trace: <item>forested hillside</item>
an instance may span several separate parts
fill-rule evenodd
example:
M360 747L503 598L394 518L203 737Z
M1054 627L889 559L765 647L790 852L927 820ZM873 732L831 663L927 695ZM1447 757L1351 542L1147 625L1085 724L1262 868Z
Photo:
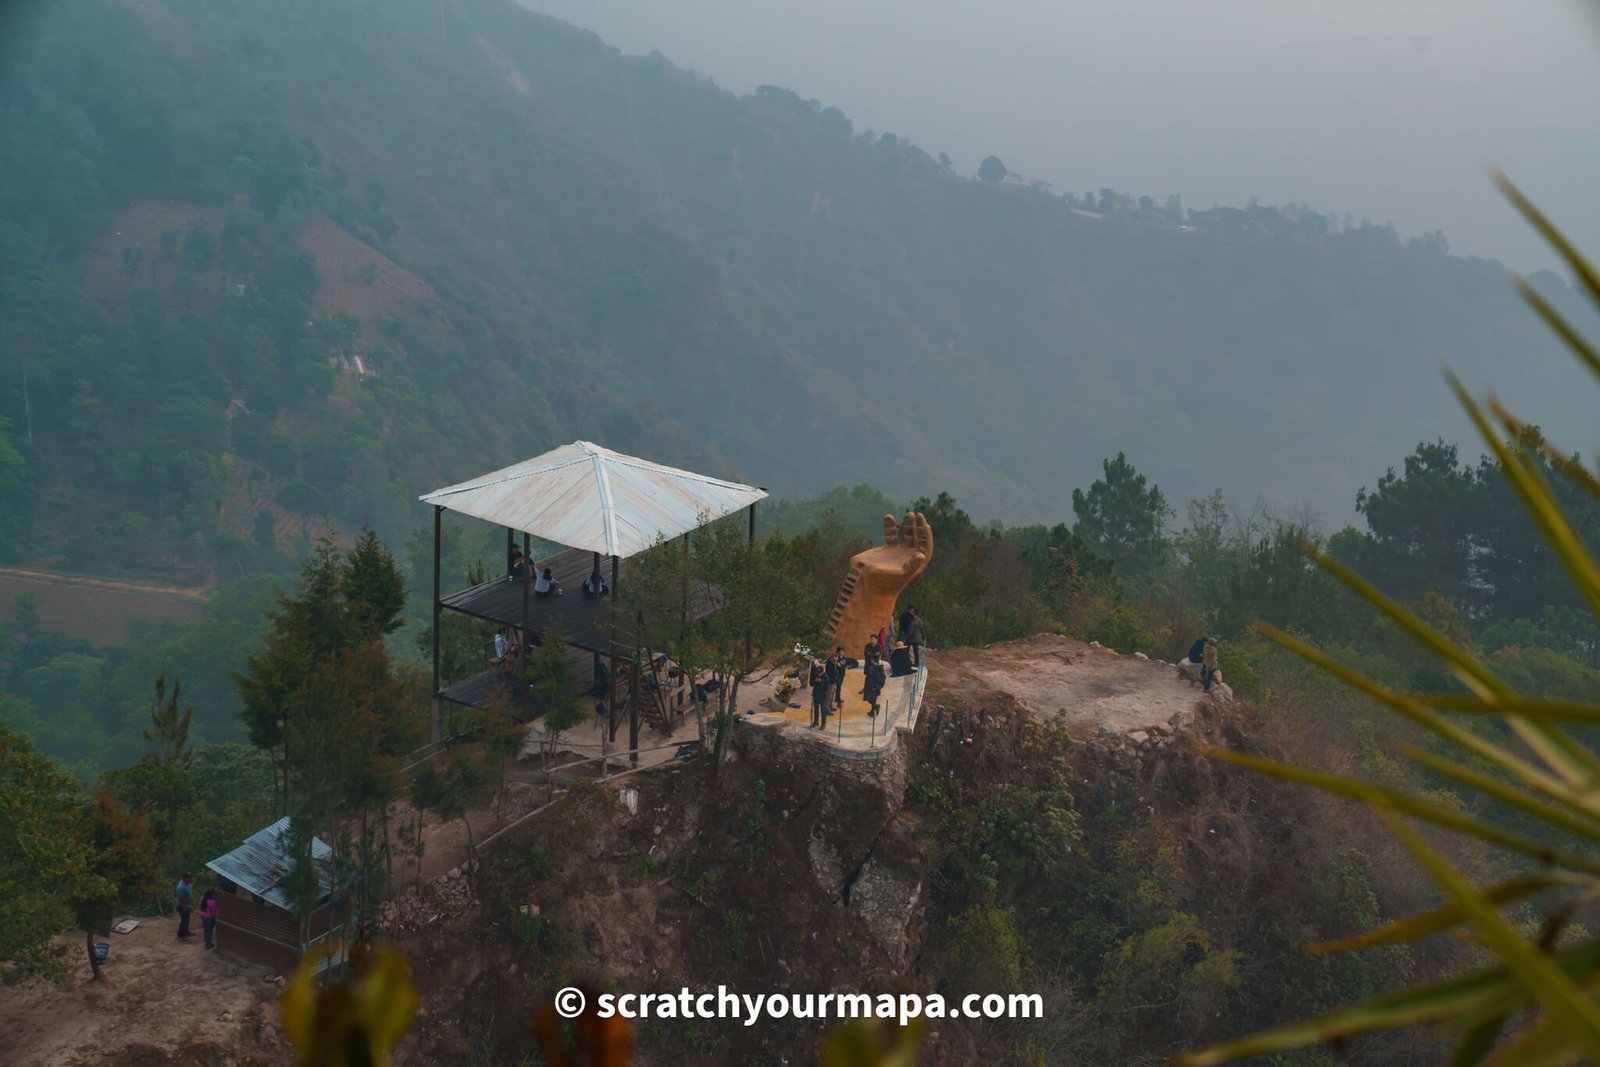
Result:
M1470 380L1514 381L1513 399L1561 429L1578 418L1561 362L1494 264L1449 257L1440 236L1402 241L1391 228L1260 206L1198 212L1110 191L1064 195L1009 179L997 160L983 180L963 177L899 136L855 130L844 112L772 87L740 99L658 57L624 58L591 35L501 1L356 3L73 0L28 6L10 23L3 55L0 198L0 494L0 555L97 571L177 572L187 580L280 566L326 519L398 535L416 523L416 491L581 436L800 493L865 479L903 497L945 484L984 513L1026 518L1055 516L1103 456L1125 450L1182 500L1218 485L1345 514L1364 478L1427 433L1457 434L1435 368L1446 359Z

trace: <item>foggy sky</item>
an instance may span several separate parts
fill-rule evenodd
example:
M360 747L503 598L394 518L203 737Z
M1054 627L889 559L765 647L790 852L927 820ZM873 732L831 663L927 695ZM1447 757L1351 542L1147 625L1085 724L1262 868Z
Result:
M947 152L964 174L991 152L1024 177L1047 179L1059 191L1110 188L1159 200L1176 191L1189 208L1296 201L1321 211L1394 222L1404 236L1442 228L1456 252L1498 257L1523 270L1553 262L1488 184L1487 169L1501 167L1588 249L1600 246L1600 21L1584 0L849 0L524 0L527 6L593 30L626 53L659 52L738 93L772 83L845 110L858 128L903 135L931 153Z

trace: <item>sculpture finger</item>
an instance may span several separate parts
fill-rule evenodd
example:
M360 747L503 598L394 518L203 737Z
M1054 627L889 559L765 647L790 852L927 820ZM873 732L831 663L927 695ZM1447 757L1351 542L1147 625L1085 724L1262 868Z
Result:
M902 576L913 577L919 573L927 566L927 556L921 552L916 552L905 558L901 566Z
M900 544L904 547L912 547L914 543L913 513L909 511L905 515L900 530Z
M930 561L933 550L933 543L932 528L923 515L919 512L915 517L915 529L914 536L910 543Z
M901 544L899 527L893 515L886 514L883 519L884 531L884 545L890 547L895 547Z

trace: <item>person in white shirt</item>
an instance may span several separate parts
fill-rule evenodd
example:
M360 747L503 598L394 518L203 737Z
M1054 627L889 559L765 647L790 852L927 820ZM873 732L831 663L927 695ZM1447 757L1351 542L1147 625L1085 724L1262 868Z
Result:
M559 585L553 578L552 568L547 566L539 574L535 581L533 593L537 596L561 595L562 591Z

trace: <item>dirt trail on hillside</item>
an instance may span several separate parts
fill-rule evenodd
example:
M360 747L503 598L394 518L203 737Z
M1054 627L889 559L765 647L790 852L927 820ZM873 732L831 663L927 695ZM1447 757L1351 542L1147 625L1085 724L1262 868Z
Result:
M103 982L93 983L84 956L83 934L62 934L58 941L71 947L74 970L62 986L41 983L26 989L0 987L0 1033L5 1041L0 1060L23 1067L58 1067L99 1062L134 1043L170 1054L199 1044L231 1049L236 1057L269 1062L290 1060L277 1026L277 997L281 987L262 980L272 972L256 966L245 966L201 945L198 917L192 921L196 934L190 943L176 941L176 918L147 918L130 934L96 938L111 944Z
M0 576L12 577L56 585L69 585L188 599L204 604L212 586L181 587L134 583L64 575L6 567L0 567Z
M1011 694L1027 709L1038 716L1063 716L1074 735L1093 733L1103 721L1109 721L1125 732L1167 722L1173 714L1191 711L1202 691L1179 677L1175 666L1090 646L1082 642L1054 635L1040 635L977 649L967 648L936 651L929 655L930 688L958 698L977 690L997 690Z

